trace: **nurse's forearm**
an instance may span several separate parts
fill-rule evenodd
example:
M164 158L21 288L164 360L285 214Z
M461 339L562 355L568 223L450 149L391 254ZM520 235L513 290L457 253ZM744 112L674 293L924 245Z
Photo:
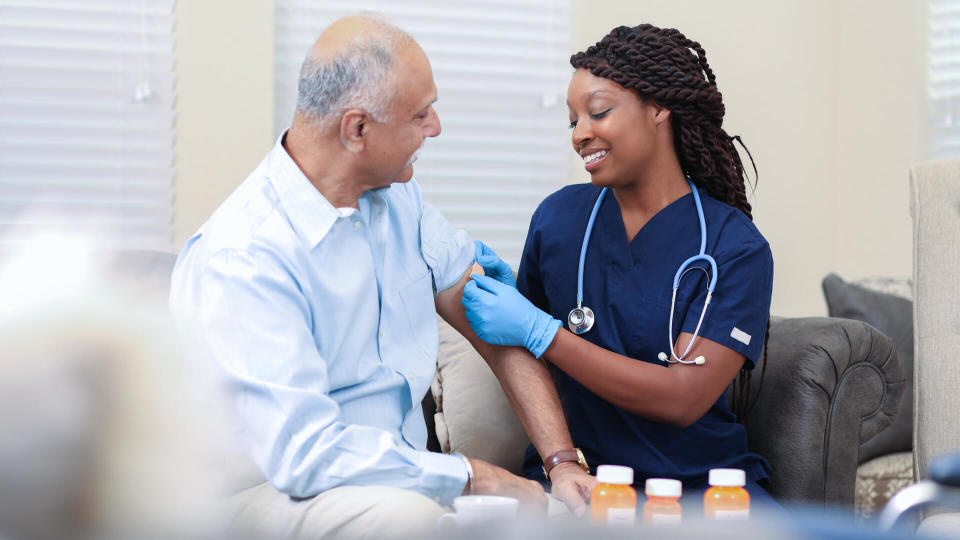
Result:
M710 360L702 366L674 364L669 366L645 362L618 354L593 344L561 328L544 354L545 358L596 394L620 408L658 422L685 428L703 416L723 393L743 363L743 357L721 345L700 336L690 357L703 354ZM682 333L676 348L681 351L691 336Z

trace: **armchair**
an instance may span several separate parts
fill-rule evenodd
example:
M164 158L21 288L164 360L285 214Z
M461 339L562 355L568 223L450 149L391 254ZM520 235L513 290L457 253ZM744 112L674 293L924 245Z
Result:
M914 382L913 460L915 479L919 482L900 491L888 504L881 517L881 525L888 528L907 525L917 511L928 511L920 526L922 532L955 536L960 519L960 441L956 418L960 405L960 396L957 392L960 376L953 353L960 348L960 291L954 281L960 258L960 158L918 164L910 170L910 207L913 220L913 280Z
M957 422L960 399L957 389L960 384L960 373L954 355L960 348L960 290L955 280L960 263L960 158L919 164L911 169L910 178L911 208L914 238L913 258L914 278L914 406L913 447L915 479L922 479L931 476L931 465L938 457L960 452L960 429ZM955 534L960 523L960 514L955 512L928 517L920 527Z

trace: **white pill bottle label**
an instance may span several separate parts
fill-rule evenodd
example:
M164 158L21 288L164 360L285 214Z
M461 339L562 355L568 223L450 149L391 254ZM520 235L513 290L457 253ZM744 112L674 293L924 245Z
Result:
M635 522L636 511L635 508L609 508L607 511L607 524L613 526L632 526Z
M681 514L659 514L655 513L650 515L650 523L653 525L659 525L672 526L681 524L682 520Z
M716 520L727 520L732 521L749 520L749 509L744 510L716 510L714 515Z

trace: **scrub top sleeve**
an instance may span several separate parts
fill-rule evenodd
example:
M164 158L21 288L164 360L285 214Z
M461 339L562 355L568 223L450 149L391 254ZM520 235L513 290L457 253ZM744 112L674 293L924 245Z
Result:
M532 216L519 266L517 278L517 290L541 310L550 314L549 305L539 271L540 233L537 226L540 208Z
M746 367L753 369L762 350L770 309L773 275L773 263L772 254L766 241L737 244L731 251L715 256L718 267L718 279L712 299L705 315L699 335L739 352L747 359ZM688 310L682 326L682 332L693 333L700 317L703 299L698 299Z

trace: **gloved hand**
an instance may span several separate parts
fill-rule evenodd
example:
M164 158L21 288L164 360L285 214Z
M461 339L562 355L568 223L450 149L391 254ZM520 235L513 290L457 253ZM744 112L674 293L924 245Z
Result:
M491 277L502 284L516 288L516 284L513 272L509 265L504 261L489 247L480 241L475 241L475 254L477 263L482 267L486 275Z
M466 316L472 328L481 339L494 345L525 346L535 357L540 358L553 340L561 324L558 320L537 308L517 290L490 277L473 274L465 286L461 303L466 308Z

